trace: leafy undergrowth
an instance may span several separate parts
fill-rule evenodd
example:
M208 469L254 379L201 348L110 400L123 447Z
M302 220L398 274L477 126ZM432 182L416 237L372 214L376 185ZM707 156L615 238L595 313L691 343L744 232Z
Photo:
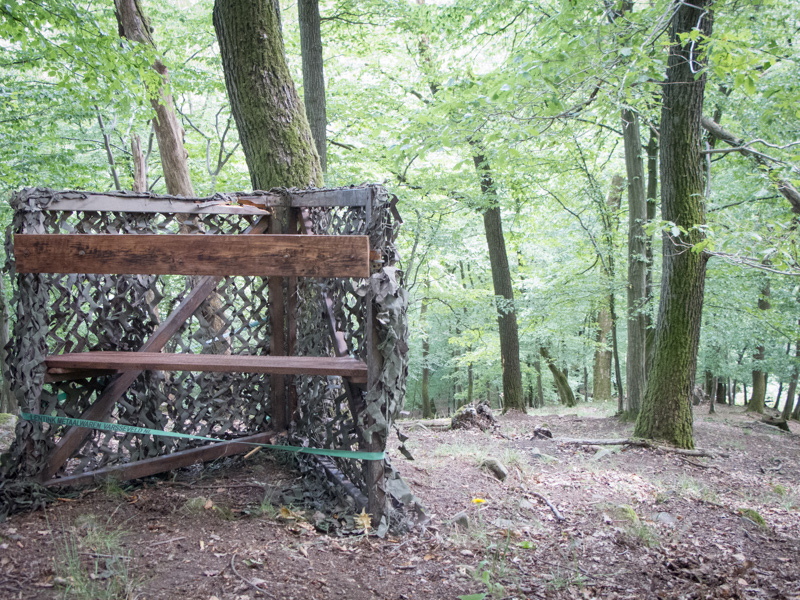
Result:
M563 415L504 416L494 431L434 431L405 422L399 425L412 439L405 443L417 459L411 463L392 450L393 462L427 509L429 523L383 540L364 532L365 516L349 515L350 526L323 533L337 517L282 502L298 476L262 453L223 469L184 472L171 481L150 481L139 486L107 485L55 503L44 513L17 514L0 526L0 598L194 598L367 599L630 598L800 598L798 559L800 555L800 437L769 430L738 409L720 407L716 416L696 416L696 444L717 455L713 459L681 456L656 450L570 446L533 436L534 427L545 426L557 437L615 438L630 435L631 425L603 415L603 409L589 406ZM486 466L492 457L503 464L509 473L502 483Z

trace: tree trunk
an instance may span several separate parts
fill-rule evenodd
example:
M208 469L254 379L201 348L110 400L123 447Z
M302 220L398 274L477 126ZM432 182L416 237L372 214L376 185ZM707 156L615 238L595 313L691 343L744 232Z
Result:
M540 347L540 355L545 361L554 379L554 383L556 387L561 403L568 407L572 407L576 406L574 394L569 384L568 379L565 373L558 369L548 351L545 347Z
M147 192L148 188L147 183L147 164L141 146L141 141L138 134L131 134L131 148L133 168L133 191L138 192Z
M467 395L467 404L472 404L473 400L474 392L474 374L473 365L470 361L468 364L468 372Z
M326 102L323 60L323 49L320 26L319 0L298 0L298 12L301 47L304 101L306 113L319 158L322 171L327 172L326 130L327 126Z
M657 206L658 180L658 134L651 125L647 149L648 160L647 165L647 219L649 223L656 219ZM648 235L646 239L647 266L646 273L646 301L648 308L654 299L653 286L654 251L652 236ZM646 339L646 373L649 374L651 370L654 347L654 331L650 310L646 310L645 315Z
M753 356L754 363L757 367L752 370L752 378L753 386L751 398L747 405L747 412L764 413L767 384L767 376L766 372L759 368L765 357L765 347L759 343ZM769 300L770 294L770 287L768 279L762 288L760 296L758 300L758 309L764 311L768 310L772 307Z
M596 337L597 347L594 354L593 385L593 396L595 401L602 402L607 402L611 400L611 380L612 352L608 346L608 336L611 331L611 319L610 314L607 308L603 307L598 312L597 339Z
M795 395L797 391L798 377L798 359L800 356L800 340L797 340L795 347L795 360L792 369L791 377L788 386L786 398L782 413L782 418L787 421L791 415L795 399Z
M490 205L483 213L484 228L487 241L498 318L502 371L504 403L503 413L510 409L524 411L524 397L522 389L521 369L520 365L518 329L511 276L502 225L501 212L492 176L490 165L482 154L475 154L472 159L480 179L481 190Z
M542 379L541 361L538 355L535 362L536 376L537 374L536 395L536 401L535 408L544 408L544 399Z
M652 370L649 376L644 400L635 429L635 436L650 439L663 439L682 448L694 448L691 397L694 385L702 312L706 259L702 254L691 251L691 247L702 240L702 234L696 227L704 224L704 182L700 152L702 141L701 119L706 75L694 42L680 37L698 28L701 34L710 35L712 25L709 0L699 0L692 4L679 4L672 20L666 82L663 88L660 159L662 216L688 232L673 236L670 231L662 234L663 263L661 293Z
M231 109L236 122L254 190L268 190L274 187L296 187L322 186L322 170L305 113L286 64L277 0L217 0L214 5L213 16Z
M428 300L426 296L422 300L420 312L420 322L422 329L422 391L422 418L433 418L433 413L431 406L429 391L430 376L429 359L430 347L427 330L426 321L426 316L428 305Z
M621 114L625 152L629 213L628 259L627 314L627 345L626 380L627 394L624 412L630 417L635 418L638 414L644 394L646 382L646 324L643 311L646 301L646 282L647 260L646 235L644 229L647 218L647 203L645 195L644 175L638 113L624 108Z
M174 110L172 98L167 88L168 76L167 68L157 59L152 68L160 74L162 84L157 93L151 96L151 104L156 114L153 122L168 194L189 197L195 196L188 167L188 156L183 146L184 131L178 120ZM139 0L115 0L115 12L118 23L120 36L135 42L142 43L155 48L150 23L143 13Z
M709 414L715 414L716 411L714 397L716 392L716 388L713 393L708 396L709 400ZM713 380L713 386L715 389L718 384L718 378L714 377Z

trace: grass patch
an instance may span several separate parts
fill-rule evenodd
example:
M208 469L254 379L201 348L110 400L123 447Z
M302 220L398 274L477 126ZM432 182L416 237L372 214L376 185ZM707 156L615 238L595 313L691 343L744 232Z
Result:
M54 570L56 574L55 583L61 588L62 598L76 600L132 600L137 597L136 590L140 582L133 572L131 553L125 549L122 542L123 532L118 529L109 528L107 522L103 523L93 515L81 515L69 529L64 527L58 532L51 532L54 544Z
M768 525L764 519L756 510L748 508L740 508L737 512L743 517L751 521L760 527L764 529L768 529Z
M656 547L660 545L660 540L658 534L648 525L641 520L635 510L629 505L613 505L607 508L616 521L620 522L623 530L627 536L637 540L646 546L652 548Z

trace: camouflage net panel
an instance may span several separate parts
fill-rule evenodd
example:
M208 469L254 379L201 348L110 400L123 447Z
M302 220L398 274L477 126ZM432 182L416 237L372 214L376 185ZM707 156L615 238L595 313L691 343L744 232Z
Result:
M60 193L38 188L23 190L10 201L15 214L6 238L7 270L15 282L12 302L16 309L6 372L22 411L79 418L108 384L109 376L44 384L45 355L90 350L137 350L193 287L192 278L179 276L32 274L15 275L12 233L212 234L242 234L262 216L243 214L199 214L74 211L47 210ZM382 417L366 435L378 434L384 442L405 390L405 292L398 287L391 294L380 296L365 291L370 287L364 279L297 280L297 355L332 356L333 349L325 297L332 299L337 328L344 332L349 354L365 359L367 302L374 300L376 315L397 313L378 325L378 339L400 339L378 378L378 385L354 406L348 404L341 377L292 377L298 393L298 413L290 431L292 442L315 447L359 449L358 423L364 423L367 413ZM270 407L270 377L263 374L170 372L145 371L117 402L110 420L119 423L229 439L267 430ZM269 354L270 336L268 279L258 277L227 277L164 348L167 352ZM384 188L372 185L372 206L309 208L313 233L335 235L369 235L373 249L380 250L384 267L368 281L397 280L395 239L399 223ZM57 475L69 475L171 453L205 444L199 441L94 431ZM0 510L14 500L8 482L29 480L42 471L49 453L64 431L64 427L19 421L15 441L0 463ZM367 494L361 461L335 458L336 465L358 489ZM175 198L176 207L188 200Z

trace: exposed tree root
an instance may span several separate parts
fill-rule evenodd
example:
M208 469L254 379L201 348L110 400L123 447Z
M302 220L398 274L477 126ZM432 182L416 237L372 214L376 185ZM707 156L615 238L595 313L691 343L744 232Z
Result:
M585 439L559 438L554 441L564 444L579 445L621 445L648 448L681 455L688 456L714 458L717 456L725 457L728 455L721 453L714 454L704 449L696 449L690 450L655 444L643 439L633 438L607 439Z

